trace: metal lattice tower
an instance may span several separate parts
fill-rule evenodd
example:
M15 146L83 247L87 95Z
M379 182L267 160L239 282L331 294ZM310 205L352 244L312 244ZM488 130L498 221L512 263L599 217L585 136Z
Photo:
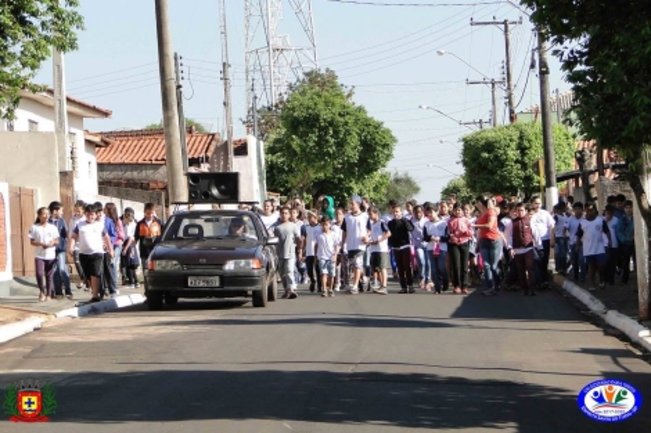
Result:
M272 106L285 96L290 83L302 77L304 72L318 68L317 53L312 6L312 0L245 0L245 58L247 94L247 108L252 109L254 83L258 94L258 100L261 105ZM290 19L283 19L283 3L291 9Z

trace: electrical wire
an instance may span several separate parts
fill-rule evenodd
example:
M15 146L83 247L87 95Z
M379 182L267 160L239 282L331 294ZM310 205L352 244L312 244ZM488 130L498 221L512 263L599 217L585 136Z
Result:
M103 77L111 75L115 75L117 73L126 71L130 71L148 66L157 64L157 62L150 62L147 63L129 67L111 71L100 74L81 78L72 80L68 80L69 85L71 83L83 81L92 80L96 78Z

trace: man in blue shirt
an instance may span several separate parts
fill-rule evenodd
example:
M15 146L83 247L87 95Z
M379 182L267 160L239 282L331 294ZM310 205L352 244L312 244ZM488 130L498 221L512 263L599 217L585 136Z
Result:
M61 203L57 201L54 201L49 204L50 217L48 222L56 226L59 232L59 242L56 248L56 268L54 276L55 284L55 294L58 299L63 298L65 291L65 296L69 299L74 298L71 291L69 271L68 271L66 250L68 235L68 228L62 214L63 210Z

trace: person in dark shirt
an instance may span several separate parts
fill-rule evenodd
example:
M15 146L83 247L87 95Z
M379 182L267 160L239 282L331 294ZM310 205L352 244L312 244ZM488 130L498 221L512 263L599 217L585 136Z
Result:
M414 229L413 223L408 219L403 217L401 206L395 205L392 210L394 219L388 222L388 226L391 233L389 240L389 247L391 248L397 263L397 267L401 288L400 293L414 293L413 280L413 273L411 263L411 233Z

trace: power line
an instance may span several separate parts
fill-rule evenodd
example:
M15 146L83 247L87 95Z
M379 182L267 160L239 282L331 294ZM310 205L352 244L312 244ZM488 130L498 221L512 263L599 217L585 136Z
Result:
M115 75L117 73L126 71L130 71L152 65L157 65L157 62L151 62L143 64L129 67L121 69L111 71L100 74L81 78L72 80L68 80L68 83L78 82L82 81L91 80L96 78L103 77L111 75Z

